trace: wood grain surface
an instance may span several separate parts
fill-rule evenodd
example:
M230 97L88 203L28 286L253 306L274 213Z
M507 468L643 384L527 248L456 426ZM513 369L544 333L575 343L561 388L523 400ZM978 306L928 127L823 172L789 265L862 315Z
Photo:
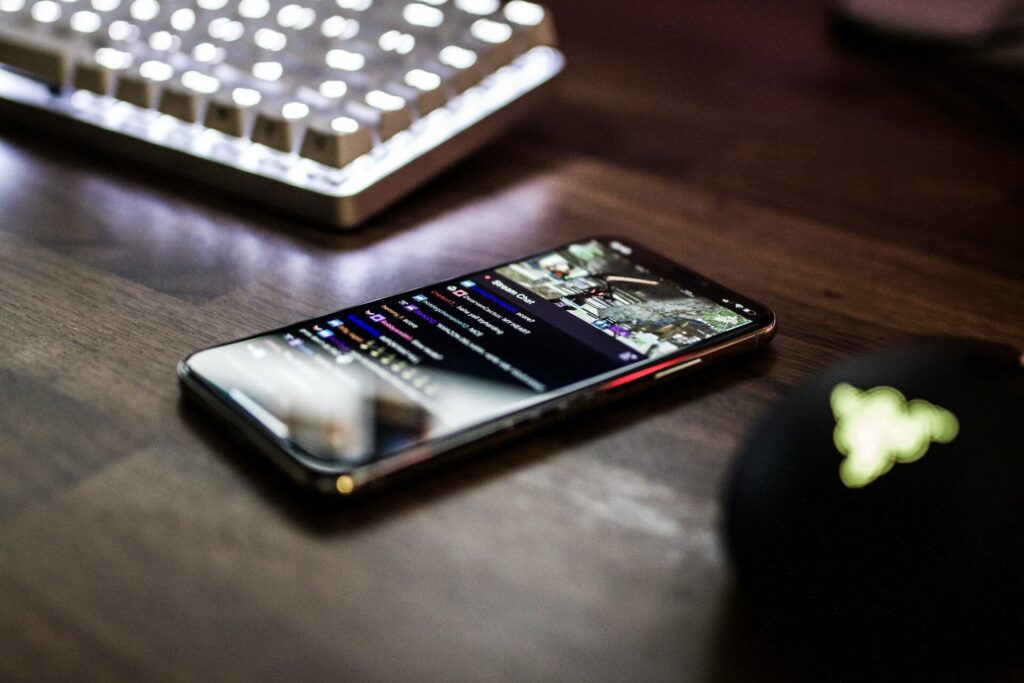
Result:
M835 47L819 3L552 1L570 66L552 106L354 233L340 235L0 121L0 679L159 680L738 680L813 677L800 662L748 632L737 612L720 530L720 496L735 449L774 399L812 374L853 354L914 333L965 334L1024 346L1024 149L1017 125L983 95L1008 99L1020 82L883 61ZM770 349L586 414L351 508L314 505L253 453L181 401L174 365L197 348L487 266L572 239L608 231L633 237L771 306L781 330Z

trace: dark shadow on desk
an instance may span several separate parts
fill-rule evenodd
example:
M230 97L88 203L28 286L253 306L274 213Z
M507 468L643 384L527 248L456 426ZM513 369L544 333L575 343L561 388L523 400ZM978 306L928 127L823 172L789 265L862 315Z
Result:
M706 679L715 683L756 680L765 683L792 683L828 681L876 682L933 681L1019 681L1024 656L1012 652L1014 645L992 651L955 654L935 652L910 656L887 649L884 643L875 643L873 647L865 647L865 633L852 633L848 643L815 638L815 624L805 624L798 630L761 619L736 585L731 574L722 592L705 667Z
M729 359L729 363L630 395L627 400L614 401L513 439L485 452L475 452L426 472L354 499L325 497L302 489L250 446L230 438L222 424L183 396L179 401L179 415L206 444L244 477L263 499L278 509L287 519L313 533L328 535L356 533L416 507L428 505L555 455L561 449L581 446L600 439L617 429L634 424L688 402L692 402L769 373L776 360L774 351L769 347L744 356Z

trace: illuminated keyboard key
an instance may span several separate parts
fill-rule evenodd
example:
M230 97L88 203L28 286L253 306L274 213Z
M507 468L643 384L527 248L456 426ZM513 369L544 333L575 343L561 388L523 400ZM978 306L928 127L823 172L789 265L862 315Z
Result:
M235 87L230 94L222 93L213 97L209 102L204 123L208 127L235 137L245 137L248 133L253 116L253 108L259 104L262 98L261 93L255 89L243 87Z
M512 27L506 23L484 18L474 21L469 32L474 42L475 51L484 57L488 67L493 71L511 62L516 54L512 41L513 33Z
M193 123L199 120L201 107L203 103L203 98L178 84L173 84L164 88L160 98L159 111L187 122Z
M58 85L66 82L70 74L71 64L70 53L66 43L43 35L32 35L20 34L0 26L0 62L18 70L23 71L47 83Z
M74 68L73 86L77 89L87 90L102 95L108 95L112 94L118 75L132 64L133 59L130 53L109 47L101 47L95 51L91 60L84 56L79 59Z
M386 141L398 133L408 128L411 124L411 109L406 99L400 96L380 90L372 90L364 96L363 101L367 107L362 107L360 102L353 105L356 110L364 112L374 120L381 141Z
M504 18L509 21L525 44L524 47L530 48L540 45L553 45L556 40L554 24L549 13L540 5L522 0L513 0L506 4L503 10Z
M202 109L205 105L207 96L215 94L221 85L216 77L194 70L188 70L163 90L160 106L160 111L188 122L197 122L200 118Z
M342 116L329 121L318 122L311 125L306 132L300 152L302 156L332 167L341 168L372 149L373 142L370 130L353 118Z
M157 83L140 75L136 69L128 70L118 78L115 91L115 98L130 103L142 108L149 109L155 106L160 89Z
M111 70L96 64L84 63L75 65L73 81L74 88L89 91L101 95L108 95L112 93L115 76Z
M291 152L295 149L300 132L305 126L309 110L309 106L301 102L291 101L278 107L261 109L257 115L252 134L252 141L285 152Z
M450 45L441 49L438 54L438 62L452 70L452 78L457 91L462 92L475 85L481 80L484 74L478 56L476 52L456 45Z
M419 116L425 116L434 110L444 106L447 100L447 91L443 80L440 75L434 72L417 68L407 72L403 79L403 84L414 93L410 99L414 99Z

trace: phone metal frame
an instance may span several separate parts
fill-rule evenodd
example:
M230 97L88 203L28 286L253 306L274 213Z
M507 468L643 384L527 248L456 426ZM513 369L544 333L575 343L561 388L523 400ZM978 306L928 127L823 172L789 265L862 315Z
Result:
M307 453L295 444L274 434L251 413L190 368L188 360L197 353L284 331L326 316L319 316L196 351L178 363L178 374L186 395L226 421L237 435L255 446L300 484L326 494L350 495L372 489L399 476L422 470L426 464L438 464L543 426L589 407L615 399L661 380L678 377L714 361L766 345L776 333L776 316L766 306L743 296L626 238L616 236L600 235L571 242L469 274L443 279L439 283L466 278L593 239L606 244L616 241L631 251L627 258L655 274L678 281L681 276L688 279L684 286L693 287L694 293L716 301L740 299L755 314L750 323L673 353L607 372L550 392L540 401L512 411L500 418L492 419L358 466L326 462ZM418 287L357 305L364 306L423 290Z

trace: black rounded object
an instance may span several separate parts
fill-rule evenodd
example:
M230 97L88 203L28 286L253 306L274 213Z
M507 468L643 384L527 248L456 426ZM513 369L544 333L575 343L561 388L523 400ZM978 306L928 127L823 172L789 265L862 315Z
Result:
M726 498L726 531L741 593L755 614L789 639L796 639L827 656L884 660L921 656L939 659L1018 650L1024 636L1024 368L1020 351L1004 345L963 339L919 338L854 360L822 374L777 404L753 431L736 459Z

